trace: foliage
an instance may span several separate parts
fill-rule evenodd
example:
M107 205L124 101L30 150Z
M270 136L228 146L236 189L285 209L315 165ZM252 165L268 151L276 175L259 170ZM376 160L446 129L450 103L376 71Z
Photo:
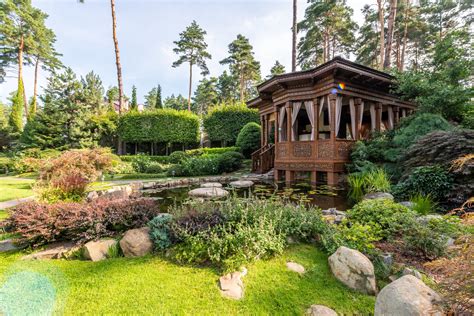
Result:
M189 155L192 156L199 156L204 154L208 154L212 155L217 154L222 154L226 152L239 151L239 147L222 147L210 148L204 147L206 148L201 148L189 150L184 151Z
M118 134L124 141L133 142L153 142L176 143L196 143L198 139L199 129L199 120L197 116L191 113L184 111L178 111L169 109L146 111L141 113L133 112L126 113L120 117L118 130Z
M83 242L94 239L114 235L129 229L143 226L158 213L158 208L154 201L146 199L131 200L130 199L108 201L104 200L88 203L68 203L62 202L51 204L32 202L21 204L11 210L11 215L6 221L7 230L20 234L20 242L32 246L37 246L56 241L79 241Z
M94 149L92 150L73 150L62 153L59 157L50 160L41 168L36 188L39 191L41 200L52 202L59 200L79 201L84 197L87 187L91 182L96 180L101 173L111 167L111 158L109 153L102 149Z
M269 79L272 77L283 74L286 72L285 69L284 65L283 65L277 60L274 65L270 70L270 75L266 78Z
M229 152L225 152L218 156L218 169L219 173L225 173L232 172L237 170L241 167L242 163L242 161L244 158L242 154L238 152L228 151Z
M413 171L406 179L398 183L394 188L394 192L396 196L405 199L417 194L427 195L431 196L434 201L441 201L450 191L452 184L452 180L446 169L438 165L418 167L412 170Z
M328 254L332 254L341 246L345 246L349 248L357 250L368 255L376 253L374 242L381 240L379 229L375 226L358 223L349 224L348 222L344 222L336 226L328 226L321 235L320 239L322 247Z
M437 204L433 200L430 195L426 195L426 196L420 194L416 194L416 195L410 198L410 200L413 204L412 210L418 214L421 215L426 215L434 212L437 208Z
M165 98L163 102L163 108L168 109L172 109L176 110L181 111L187 110L188 106L188 102L187 99L180 94L176 96L173 93L172 95Z
M144 98L145 98L145 107L148 109L162 109L163 107L161 87L160 85L157 85L157 87L152 88Z
M372 169L363 172L353 173L348 176L349 190L349 196L355 201L359 201L365 194L379 192L390 192L391 185L388 176L384 170L380 168L373 167Z
M193 102L192 106L195 112L199 114L199 115L203 115L207 114L209 108L210 108L218 103L218 96L217 85L218 79L214 77L210 77L209 79L205 78L201 79L194 93Z
M219 174L219 156L213 155L202 155L204 156L192 157L187 159L181 163L182 170L180 173L179 169L170 169L169 173L175 171L175 176L193 176L212 175Z
M176 152L172 152L169 156L169 162L173 164L177 164L182 162L188 158L190 156L186 153L188 152L178 151L174 151Z
M253 152L260 148L261 134L262 133L260 125L254 122L248 122L242 129L238 134L236 142L236 146L240 148L245 157L249 158Z
M211 110L208 115L204 117L203 122L204 127L211 141L220 141L224 143L235 143L237 136L241 130L247 123L252 122L259 123L259 118L258 111L254 109L250 109L243 105L222 105Z
M249 39L239 33L236 39L228 45L228 50L229 56L221 61L219 62L222 64L228 64L231 73L234 78L236 78L239 83L240 102L244 102L256 92L254 87L255 83L259 82L261 77L260 70L260 63L255 59L252 45L250 44Z
M170 228L170 224L172 220L172 216L169 214L160 214L152 219L147 225L150 229L150 237L154 244L156 250L162 250L167 248L171 246L170 231L169 233Z
M170 163L169 160L169 156L158 156L146 155L146 156L150 161L157 162L164 164ZM137 156L138 155L121 155L120 158L123 162L130 162L134 161Z
M132 89L132 93L130 107L131 110L137 110L138 106L137 99L137 90L135 86L133 84Z
M9 125L13 133L20 133L23 129L23 120L22 120L24 105L23 97L24 89L23 81L20 77L17 91L12 100L12 105L9 118Z
M347 218L352 223L358 223L362 225L370 225L373 229L377 231L376 236L386 238L390 236L389 230L392 226L394 221L394 217L400 214L404 214L409 212L409 209L389 199L372 199L370 200L364 200L360 202L347 212Z
M162 165L158 162L151 159L150 156L144 155L135 155L131 163L134 170L139 173L159 173L163 171L163 169Z

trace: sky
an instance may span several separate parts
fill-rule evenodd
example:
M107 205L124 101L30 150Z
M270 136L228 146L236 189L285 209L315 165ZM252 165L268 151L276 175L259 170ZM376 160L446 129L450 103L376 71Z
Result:
M154 87L161 84L163 98L172 94L181 94L187 97L189 75L187 66L172 68L172 64L178 57L173 51L174 46L173 41L179 40L179 35L194 19L207 33L205 38L208 45L208 51L213 57L207 63L211 76L218 76L229 66L218 63L227 56L229 43L233 41L239 33L249 38L250 42L253 46L256 58L261 64L262 77L266 77L276 60L283 64L288 72L291 68L291 44L292 0L120 0L116 0L117 30L125 94L130 96L133 84L137 87L138 102L143 103L145 94ZM46 23L57 35L56 50L63 55L61 59L64 65L71 67L78 77L85 75L92 70L100 76L105 89L117 83L114 47L112 37L112 28L110 2L106 0L85 0L83 4L75 0L33 0L33 5L49 15ZM18 88L14 70L0 86L0 100L6 104L10 93ZM34 73L32 67L27 67L24 71L25 90L28 98L32 96ZM372 0L348 0L348 4L354 9L354 18L359 24L362 20L361 7ZM307 5L306 0L298 0L298 20L302 19ZM41 70L39 81L39 94L46 83L47 73ZM202 77L196 68L193 83L193 91Z

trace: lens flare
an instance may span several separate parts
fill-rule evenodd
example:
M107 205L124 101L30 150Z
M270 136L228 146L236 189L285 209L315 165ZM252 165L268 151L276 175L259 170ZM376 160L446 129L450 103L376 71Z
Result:
M343 83L339 83L338 86L340 90L344 90L345 88L345 84Z

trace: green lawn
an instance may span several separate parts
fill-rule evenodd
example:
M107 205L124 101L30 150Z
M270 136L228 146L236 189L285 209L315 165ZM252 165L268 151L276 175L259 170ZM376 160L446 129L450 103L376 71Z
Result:
M31 187L34 182L34 179L19 179L12 177L0 177L0 202L5 201L21 198L28 197L34 195Z
M26 271L39 273L38 276L46 276L55 288L56 311L67 315L78 314L101 315L114 314L165 314L182 315L186 314L207 315L268 315L272 314L289 315L302 315L311 304L322 304L328 306L345 315L357 314L362 315L372 314L375 298L350 291L331 275L327 262L327 256L310 245L299 245L291 248L282 255L266 261L260 261L248 266L248 275L244 277L245 297L240 302L222 298L217 288L218 275L213 269L178 266L159 257L148 257L135 259L117 258L96 263L81 261L42 261L28 262L19 260L20 254L0 254L0 293L5 293L8 302L8 289L14 288L13 283L21 285L15 289L23 295L12 294L12 300L17 307L24 308L39 300L31 299L36 290L45 293L46 286L28 286L29 282L24 280ZM285 264L286 260L294 260L306 266L307 272L303 277L287 270ZM36 305L35 312L39 311Z

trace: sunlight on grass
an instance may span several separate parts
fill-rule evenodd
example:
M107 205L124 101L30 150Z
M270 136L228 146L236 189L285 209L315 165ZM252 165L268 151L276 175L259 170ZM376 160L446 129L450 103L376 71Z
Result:
M32 185L34 182L34 180L24 179L16 179L12 177L0 177L0 202L5 201L27 197L34 195L32 189Z
M4 282L12 271L22 271L26 269L37 271L50 271L59 269L68 285L59 295L66 295L64 310L64 314L75 314L79 310L83 314L151 314L162 313L185 314L253 315L258 314L273 314L277 309L279 314L302 314L312 304L323 304L335 309L338 313L351 314L373 314L374 297L359 294L349 290L332 276L327 263L327 256L310 245L293 246L281 256L269 260L261 261L248 266L249 274L244 277L245 297L240 301L234 301L223 298L218 291L217 282L219 275L212 269L176 265L159 257L149 257L132 259L118 258L95 263L82 261L71 261L25 262L19 260L20 254L0 254L0 285ZM307 272L303 277L287 270L285 264L287 260L294 260L306 266ZM60 275L55 273L53 281Z

